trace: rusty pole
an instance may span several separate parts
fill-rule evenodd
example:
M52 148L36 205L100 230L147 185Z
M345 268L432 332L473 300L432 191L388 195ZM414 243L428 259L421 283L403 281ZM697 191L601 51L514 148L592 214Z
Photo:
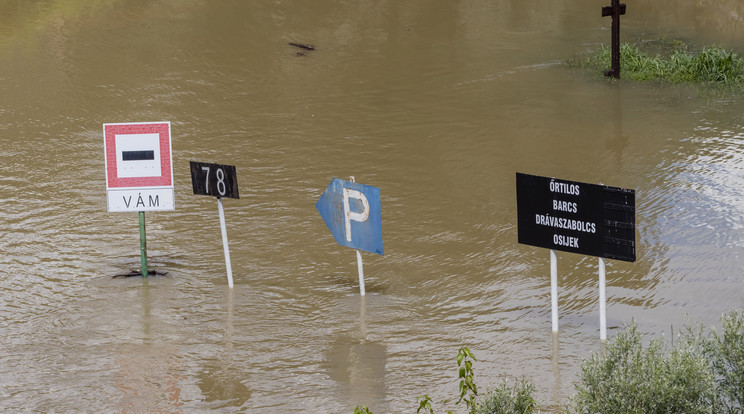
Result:
M611 33L611 69L604 71L605 76L610 76L619 79L620 77L620 15L624 15L626 11L626 5L618 2L621 0L611 0L611 5L602 8L602 16L612 16Z

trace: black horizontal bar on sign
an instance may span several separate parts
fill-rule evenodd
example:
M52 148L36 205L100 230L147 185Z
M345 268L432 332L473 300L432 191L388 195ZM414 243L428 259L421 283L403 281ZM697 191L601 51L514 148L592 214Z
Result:
M150 160L154 160L154 150L143 150L141 151L122 151L122 160L125 161Z

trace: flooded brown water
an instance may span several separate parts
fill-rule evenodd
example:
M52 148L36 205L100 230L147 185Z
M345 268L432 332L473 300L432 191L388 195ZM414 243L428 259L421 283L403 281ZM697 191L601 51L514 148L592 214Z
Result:
M417 395L430 394L438 411L455 407L438 403L457 394L456 350L465 344L477 355L476 380L482 390L504 379L531 378L546 412L553 411L572 394L580 359L600 350L596 259L559 252L560 334L551 334L548 251L517 244L515 171L637 189L637 262L607 261L607 313L610 339L624 322L635 319L643 333L668 336L690 320L712 326L722 313L742 305L744 249L744 101L741 95L711 93L694 87L607 81L593 72L564 66L564 60L609 41L609 19L600 17L603 2L585 0L333 1L0 1L0 298L0 410L11 411L345 413L364 403L376 413L415 412ZM147 214L149 263L168 277L111 279L140 265L137 214L106 212L102 123L171 121L176 211ZM738 1L630 1L622 23L624 41L665 36L735 48L744 44L744 6ZM367 296L359 296L354 251L336 244L313 205L333 177L350 177L381 189L385 256L364 254ZM215 199L191 195L190 160L236 165L242 198L225 202L235 288L227 288ZM301 57L289 42L311 43L317 48Z

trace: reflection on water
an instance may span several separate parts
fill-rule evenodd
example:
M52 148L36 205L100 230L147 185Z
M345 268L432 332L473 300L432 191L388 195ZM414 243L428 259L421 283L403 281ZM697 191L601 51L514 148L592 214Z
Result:
M117 370L115 383L117 388L120 392L121 396L116 408L117 412L166 412L171 413L182 412L183 402L180 401L181 388L180 381L184 379L181 375L180 357L176 348L166 345L161 346L151 345L122 345L115 348Z
M250 389L244 384L245 380L243 370L241 369L242 361L235 358L233 338L234 332L233 318L234 308L234 292L232 288L227 294L226 313L224 332L224 342L222 352L211 360L202 363L196 376L198 387L204 396L203 401L206 408L214 409L243 406L251 397Z
M197 375L197 382L200 390L204 397L205 407L213 409L231 407L239 407L244 405L250 398L251 394L249 389L243 382L242 373L240 369L233 368L223 362L219 362L212 365L208 364L204 364L200 367L201 371ZM232 361L234 364L238 361Z
M330 378L339 384L337 393L347 399L360 405L367 405L374 411L386 412L383 405L386 395L385 384L386 348L383 344L365 341L360 341L349 338L340 338L334 343L329 345L326 356Z
M552 369L553 377L553 384L551 388L551 401L561 401L561 380L559 360L560 360L560 332L553 332L553 342L551 360Z
M335 338L325 351L325 358L328 368L328 376L339 385L337 393L360 406L367 405L374 412L386 412L390 410L384 404L386 393L385 382L387 358L387 349L385 345L375 341L373 336L369 336L366 324L366 297L360 297L359 304L360 309L359 330L356 335L339 337Z
M318 1L306 4L280 1L45 1L0 3L0 224L0 325L0 407L5 411L214 411L283 412L301 407L308 412L349 412L362 403L377 412L412 412L418 395L428 394L437 402L457 394L456 352L465 344L477 355L476 378L481 389L507 378L531 377L548 412L571 394L580 358L598 350L597 259L558 253L561 336L551 334L548 251L517 244L514 171L637 189L638 262L607 262L608 336L633 317L645 333L661 334L689 319L712 325L721 313L741 305L740 273L744 263L744 225L741 205L744 161L742 96L707 94L694 87L612 82L560 62L610 39L595 1L475 0L407 2ZM149 266L170 275L147 280L110 278L139 267L137 215L106 213L102 123L171 120L177 211L148 214ZM336 245L313 206L331 178L349 176L381 188L386 256L365 255L366 297L359 297L354 252ZM665 0L629 5L622 31L628 40L665 35L734 47L741 44L741 2L698 0L682 4ZM189 160L237 165L242 197L225 203L236 289L226 288L219 224L212 199L191 196ZM300 57L288 42L313 43L317 50Z

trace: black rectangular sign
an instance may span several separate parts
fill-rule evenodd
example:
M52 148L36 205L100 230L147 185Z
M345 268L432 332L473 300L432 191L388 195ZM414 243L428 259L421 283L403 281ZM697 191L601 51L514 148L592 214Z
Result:
M122 160L125 161L150 160L154 160L154 150L143 150L141 151L122 151Z
M517 173L516 178L517 187L518 241L523 244L593 256L632 262L636 260L635 241L635 190L625 189L556 179Z
M194 194L201 195L206 195L218 197L239 198L236 169L234 166L197 162L191 161L190 166L193 190Z

